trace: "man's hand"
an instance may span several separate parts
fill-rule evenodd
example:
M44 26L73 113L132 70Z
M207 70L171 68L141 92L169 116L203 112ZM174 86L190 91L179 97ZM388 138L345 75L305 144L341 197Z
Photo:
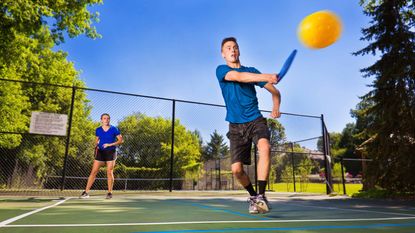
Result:
M103 147L104 149L112 145L108 143L104 143L106 144L103 144Z
M278 118L282 115L281 114L279 110L279 107L276 107L275 109L274 107L270 115L272 118Z
M276 74L270 74L269 80L268 83L275 84L278 82L278 75Z

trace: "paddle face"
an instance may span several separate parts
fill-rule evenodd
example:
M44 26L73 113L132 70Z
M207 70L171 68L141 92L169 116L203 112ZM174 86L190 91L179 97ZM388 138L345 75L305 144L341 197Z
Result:
M296 49L291 52L291 53L284 63L282 68L278 74L278 83L280 82L288 71L296 55L297 51Z

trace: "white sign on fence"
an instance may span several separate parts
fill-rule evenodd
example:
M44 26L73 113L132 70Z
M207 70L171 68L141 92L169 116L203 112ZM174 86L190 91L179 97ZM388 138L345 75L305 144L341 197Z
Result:
M59 114L43 112L32 112L30 126L30 130L29 132L33 134L38 134L53 135L64 136L66 135L66 131L68 116L65 114Z

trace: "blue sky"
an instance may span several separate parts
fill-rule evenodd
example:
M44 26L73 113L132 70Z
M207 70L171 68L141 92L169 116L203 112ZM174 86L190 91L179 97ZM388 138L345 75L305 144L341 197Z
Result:
M220 52L220 44L223 37L233 36L237 38L240 46L242 65L253 66L264 73L277 73L285 59L294 48L298 50L297 57L283 82L277 85L282 94L281 111L314 115L324 114L327 127L331 131L340 132L348 122L354 122L349 113L359 101L359 97L368 92L371 79L363 79L359 70L374 63L375 58L370 56L357 57L350 54L368 45L366 41L360 41L361 29L368 26L369 20L363 13L358 0L295 0L287 1L265 0L256 1L240 0L104 0L104 4L92 8L91 11L100 11L100 22L95 25L102 38L94 40L84 37L69 39L57 48L68 52L68 56L78 70L82 70L81 79L85 81L88 87L102 89L219 104L224 103L215 74L216 67L223 62ZM329 10L334 12L341 18L343 25L343 32L339 41L329 47L319 50L312 50L304 47L297 38L297 26L304 17L319 10ZM271 95L264 89L258 88L257 92L261 109L272 109Z

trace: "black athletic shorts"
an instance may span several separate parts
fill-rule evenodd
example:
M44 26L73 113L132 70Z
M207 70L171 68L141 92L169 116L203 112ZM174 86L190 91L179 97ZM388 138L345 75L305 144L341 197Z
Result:
M97 149L96 151L95 160L106 162L107 161L111 161L116 160L117 156L116 150L103 150Z
M253 141L256 145L259 139L263 138L270 139L270 133L267 125L267 121L264 117L260 117L250 122L240 124L230 123L229 126L229 132L226 134L230 141L230 151L231 155L232 163L241 162L246 165L251 165L251 146Z

